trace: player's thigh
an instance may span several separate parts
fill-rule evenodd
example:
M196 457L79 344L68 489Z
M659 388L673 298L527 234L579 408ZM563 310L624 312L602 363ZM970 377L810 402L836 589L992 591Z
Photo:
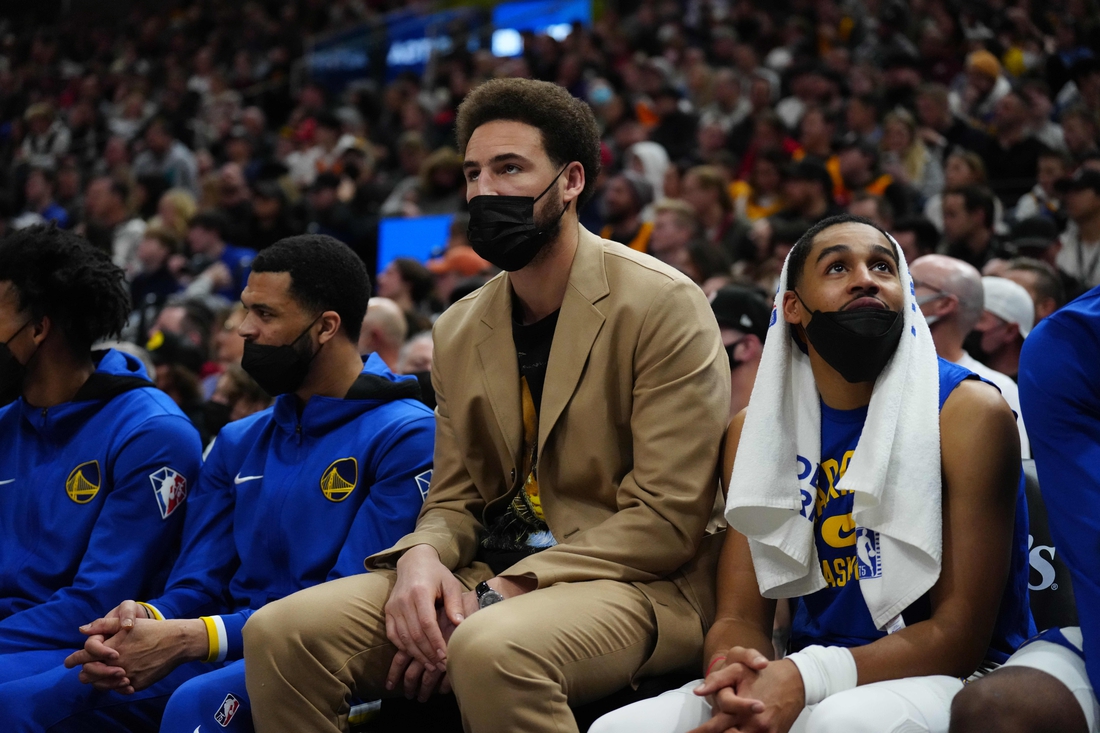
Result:
M885 681L861 686L832 695L814 707L806 720L806 733L910 733L918 731L925 733L948 733L951 705L953 699L964 686L959 679L946 676L928 676Z
M243 660L239 660L193 678L182 685L172 694L165 709L160 733L191 733L205 724L212 730L226 729L232 733L252 733L251 711L245 684L245 664Z

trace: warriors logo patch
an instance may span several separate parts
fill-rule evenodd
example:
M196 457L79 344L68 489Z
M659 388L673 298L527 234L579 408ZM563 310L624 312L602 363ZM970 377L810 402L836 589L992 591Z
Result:
M221 727L227 727L240 707L240 701L233 693L228 693L219 707L218 711L214 714L214 718Z
M356 488L358 477L357 459L350 457L335 461L326 469L321 478L320 485L321 490L326 499L335 502L340 502L347 498Z
M98 493L101 487L101 474L98 461L93 460L79 465L70 473L65 483L66 492L70 499L79 504L85 504L91 501Z
M166 466L149 476L154 490L162 518L165 519L173 513L185 501L187 494L187 482L185 477L178 472Z

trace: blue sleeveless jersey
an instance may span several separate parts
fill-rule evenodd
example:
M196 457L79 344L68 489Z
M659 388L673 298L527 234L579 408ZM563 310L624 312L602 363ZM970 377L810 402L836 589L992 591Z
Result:
M810 595L792 599L792 625L791 650L796 651L813 644L853 647L865 645L887 635L874 626L859 586L860 575L874 572L876 533L855 526L851 514L854 498L851 492L836 489L856 448L867 414L867 407L845 411L832 409L821 403L821 461L816 474L817 495L812 500L815 540L822 573L828 587ZM987 656L990 661L1002 663L1036 630L1030 612L1028 593L1028 517L1022 470L1017 495L1012 562L999 614ZM965 379L978 377L965 368L939 359L940 409L954 389ZM931 617L930 597L926 593L902 614L907 626Z

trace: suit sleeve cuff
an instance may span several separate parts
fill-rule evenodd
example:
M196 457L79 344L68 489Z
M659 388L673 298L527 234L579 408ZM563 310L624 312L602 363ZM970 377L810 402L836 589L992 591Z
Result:
M205 624L208 635L208 655L204 661L213 663L225 661L228 650L228 636L223 622L220 616L205 617L199 617Z
M149 617L155 620L165 620L165 616L154 606L145 602L136 602L146 610Z

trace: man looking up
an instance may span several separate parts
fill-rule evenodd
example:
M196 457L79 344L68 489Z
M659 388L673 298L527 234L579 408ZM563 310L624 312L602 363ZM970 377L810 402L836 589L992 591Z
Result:
M1020 406L1018 388L1012 378L985 365L972 357L963 347L963 343L982 317L985 308L981 274L967 263L947 256L932 254L914 260L910 269L915 289L916 301L922 312L929 327L937 354L942 358L966 368L995 385L1016 415L1020 436L1022 458L1030 458L1030 448Z
M719 326L724 346L728 356L731 369L731 390L730 413L731 418L747 406L755 382L769 322L770 311L764 299L756 290L736 285L728 285L717 291L711 301L711 306Z
M268 602L325 580L363 572L363 558L392 544L411 530L430 481L434 425L430 411L414 399L420 393L414 378L395 377L375 355L363 362L356 343L369 295L369 280L363 263L348 247L327 236L308 235L281 240L258 255L241 301L248 310L238 330L246 340L242 366L275 401L273 407L225 426L209 451L188 513L180 554L162 594L144 596L146 602L125 601L83 630L88 636L84 649L69 656L66 665L0 688L0 708L8 731L44 730L63 722L90 730L147 727L163 717L161 731L250 730L240 633L248 617Z
M183 505L198 476L202 453L198 434L176 405L153 386L138 359L115 351L92 351L92 344L117 333L127 321L130 303L123 273L106 255L76 235L51 227L29 227L0 242L0 406L0 462L0 648L0 683L21 679L60 664L69 651L83 642L77 627L128 597L157 593L183 520Z
M707 636L705 680L613 713L597 722L590 731L804 731L947 732L951 700L974 671L1004 661L1034 629L1028 605L1027 519L1014 417L997 391L964 369L937 358L913 296L909 274L892 239L867 221L846 216L821 221L799 240L787 259L758 381L748 409L735 418L727 434L723 469L729 525L719 565L717 617ZM793 623L789 656L770 662L776 598L791 597Z
M432 379L438 399L435 478L415 531L392 548L367 560L372 573L318 587L274 603L251 618L245 632L248 679L257 731L338 731L346 724L349 694L370 697L404 694L424 700L439 687L454 689L467 731L576 731L569 705L599 699L642 677L698 663L702 637L700 592L680 568L698 553L714 499L717 452L727 419L730 378L717 324L701 291L677 271L622 245L600 239L578 226L577 209L589 200L599 168L599 133L590 108L555 84L512 78L489 81L471 92L458 110L457 127L470 207L469 241L479 255L506 271L446 311L436 323Z

